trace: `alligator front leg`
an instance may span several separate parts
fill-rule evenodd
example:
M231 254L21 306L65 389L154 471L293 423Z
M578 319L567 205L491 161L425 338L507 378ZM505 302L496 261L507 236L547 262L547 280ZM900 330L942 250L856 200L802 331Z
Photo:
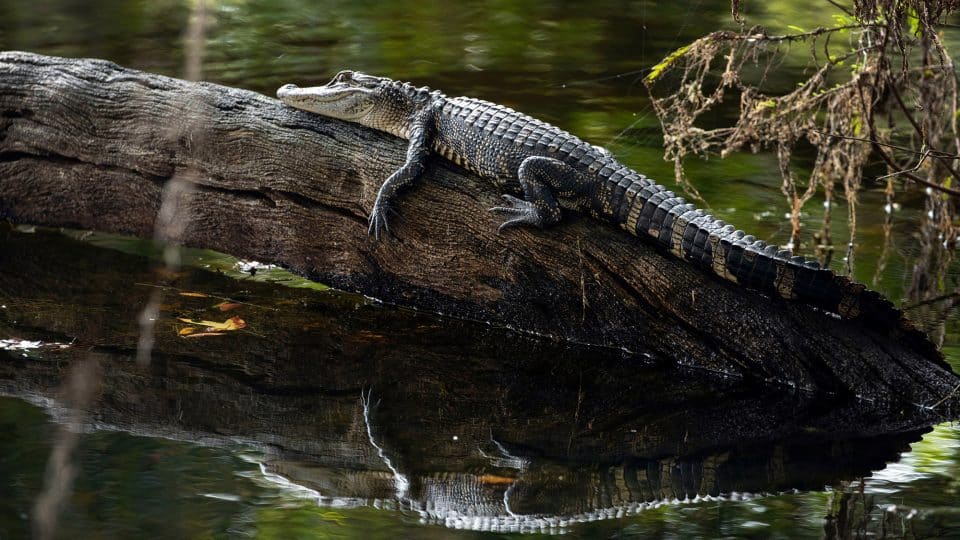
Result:
M572 198L589 193L591 184L586 178L564 162L551 158L540 156L530 156L523 161L518 170L518 177L526 200L507 195L503 195L509 206L491 208L490 211L510 218L499 226L498 233L509 227L524 225L542 227L555 224L561 220L561 210L556 197Z
M368 234L373 234L378 241L381 229L389 233L387 214L391 212L396 213L392 208L392 204L400 189L410 184L420 176L425 168L426 160L430 152L429 145L434 132L434 114L432 108L427 108L412 120L405 164L396 171L381 185L369 218Z

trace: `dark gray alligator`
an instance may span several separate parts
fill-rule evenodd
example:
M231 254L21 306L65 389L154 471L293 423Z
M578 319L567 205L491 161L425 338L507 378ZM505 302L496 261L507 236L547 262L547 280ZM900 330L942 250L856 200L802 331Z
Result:
M409 140L406 163L386 180L380 188L369 219L369 232L379 239L381 231L389 232L387 218L399 190L419 177L431 151L489 180L502 189L523 192L524 198L502 195L507 204L490 210L506 218L499 230L515 226L549 226L561 221L561 207L588 213L596 218L618 225L633 235L650 238L671 253L732 282L792 300L799 300L845 318L859 318L888 327L900 327L916 337L918 333L891 303L876 292L777 246L769 245L702 211L667 189L617 161L610 153L554 126L494 103L465 97L449 97L428 88L352 71L342 71L324 86L301 88L288 83L277 91L278 98L289 106L374 128Z

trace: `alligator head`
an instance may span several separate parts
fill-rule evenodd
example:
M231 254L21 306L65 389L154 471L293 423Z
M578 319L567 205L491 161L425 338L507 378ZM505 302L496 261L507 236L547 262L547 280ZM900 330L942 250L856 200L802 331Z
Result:
M409 119L426 106L431 94L427 88L419 88L387 78L374 76L352 71L340 71L327 85L304 88L291 84L285 85L278 89L277 96L281 101L290 106L325 116L352 122L407 138L407 129L410 124Z

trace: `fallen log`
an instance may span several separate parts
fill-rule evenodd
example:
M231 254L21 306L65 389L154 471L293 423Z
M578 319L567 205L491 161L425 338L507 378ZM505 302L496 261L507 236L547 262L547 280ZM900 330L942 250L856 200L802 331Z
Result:
M14 222L99 230L151 237L156 230L176 243L219 250L241 257L278 263L312 279L399 305L478 320L568 340L612 347L730 375L831 392L847 392L873 400L934 404L950 393L959 380L927 344L746 290L709 275L607 225L576 216L549 230L517 230L497 235L498 219L486 210L498 202L500 193L486 182L440 159L433 159L420 187L402 197L401 217L392 223L397 238L376 242L367 236L366 216L381 182L404 161L405 142L361 127L297 111L257 93L205 83L194 83L127 69L101 60L54 58L18 52L0 53L0 216ZM169 215L157 217L164 192L171 201Z

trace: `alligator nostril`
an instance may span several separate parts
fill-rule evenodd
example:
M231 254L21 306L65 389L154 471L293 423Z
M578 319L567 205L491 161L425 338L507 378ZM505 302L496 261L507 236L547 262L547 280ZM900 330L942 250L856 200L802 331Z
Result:
M285 84L277 90L277 98L281 98L298 89L298 86L294 84Z

